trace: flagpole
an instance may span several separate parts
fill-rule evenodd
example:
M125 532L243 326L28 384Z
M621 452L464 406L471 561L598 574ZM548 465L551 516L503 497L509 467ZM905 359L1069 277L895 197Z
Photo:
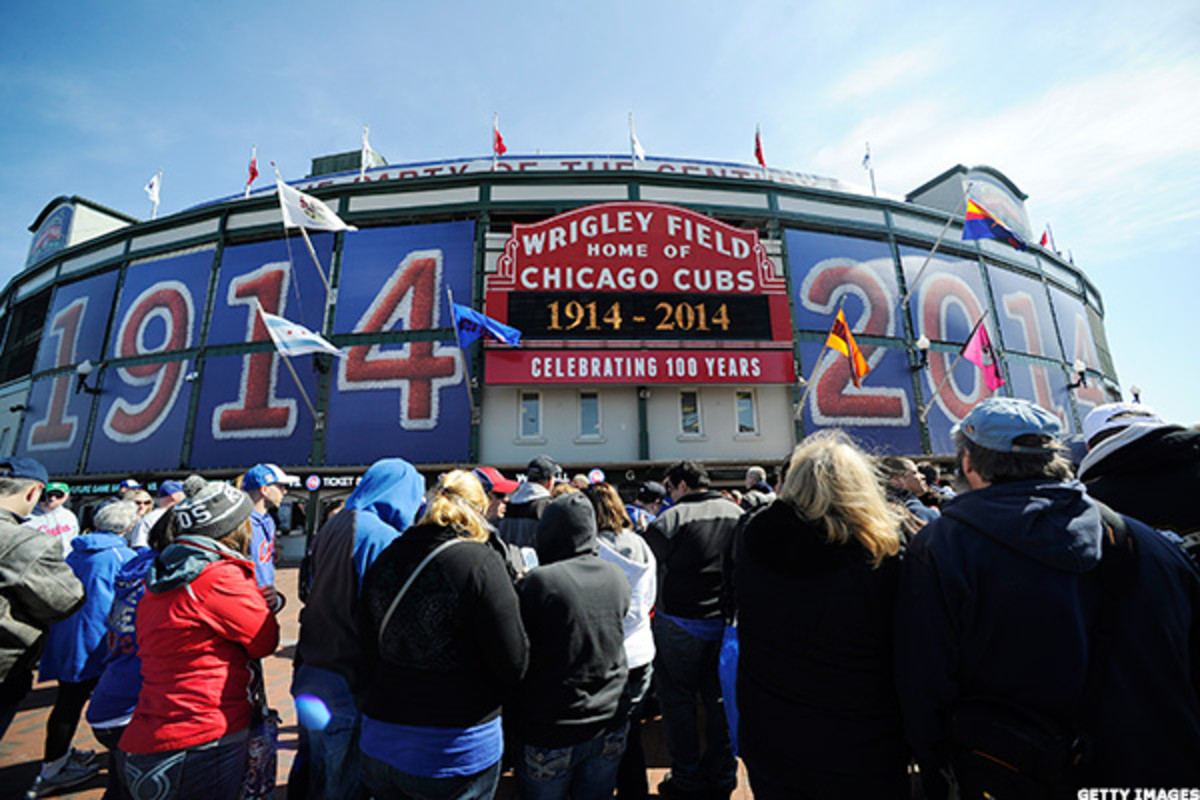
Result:
M497 169L499 155L496 146L496 138L498 130L498 112L494 112L492 144L493 155L492 164L492 170L493 172Z
M279 350L278 345L272 340L276 354L281 357L284 363L291 375L305 403L313 416L316 427L323 427L323 420L316 410L301 382L288 356ZM256 300L255 304L260 318L265 327L266 323L262 316L264 312L261 304Z
M1058 253L1054 237L1053 231L1051 225L1047 221L1046 227L1049 237L1050 242L1051 250L1057 254Z
M809 391L812 387L813 381L806 379L804 389L799 403L796 418L802 418L805 404ZM825 352L829 349L828 344L828 334L818 356L814 363L814 372L821 362ZM842 312L847 295L843 293L835 313L835 321L838 314Z
M866 161L869 173L873 197L877 195L875 175L873 165L873 160L870 155L869 141L866 144Z
M155 188L155 195L152 199L152 210L151 219L154 220L156 219L159 202L159 198L161 190L161 179L163 172L162 168L156 173Z
M963 195L955 209L949 216L938 237L934 246L928 254L900 304L902 308L908 303L915 289L924 273L941 244L951 224L958 218L959 210L964 204L966 197L966 191Z
M633 169L637 171L637 161L638 161L636 149L634 145L635 138L633 120L633 112L631 111L628 116L630 140L631 159L633 163Z
M932 394L928 404L923 407L920 414L920 419L925 420L928 412L939 396L941 391L948 381L957 365L961 360L963 356L961 348L954 360L947 369L942 379L937 386ZM972 329L966 341L970 342L980 326L986 318L988 312L984 311L980 318Z

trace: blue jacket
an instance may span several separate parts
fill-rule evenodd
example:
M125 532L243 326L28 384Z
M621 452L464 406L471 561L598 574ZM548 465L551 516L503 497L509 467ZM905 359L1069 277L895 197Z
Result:
M108 615L113 603L115 578L120 567L135 555L122 535L104 532L96 532L77 536L72 542L72 553L65 559L85 588L86 602L76 613L51 627L41 660L40 679L79 682L101 675L107 651L105 644Z
M408 461L395 458L381 460L369 468L341 511L327 521L318 533L310 549L311 587L300 617L301 625L295 662L341 674L353 688L357 688L362 666L359 639L359 604L364 574L381 552L413 523L425 491L424 479Z
M1072 726L1078 720L1092 642L1090 634L1100 609L1101 514L1079 483L1034 480L994 485L959 495L913 539L904 561L897 607L897 678L908 740L927 771L944 762L948 740L946 716L960 696L999 697ZM1127 520L1138 550L1137 574L1129 594L1120 600L1108 677L1101 689L1103 719L1092 724L1091 785L1194 785L1200 778L1200 664L1200 580L1179 551L1147 526Z
M276 534L276 526L273 518L267 513L252 511L250 517L252 529L250 552L250 559L255 562L256 578L258 586L273 586L275 582L275 571L274 554Z
M89 702L86 718L92 725L131 717L142 685L141 666L136 637L136 611L138 603L145 592L145 579L158 552L148 548L141 548L133 558L123 564L116 575L114 583L114 598L107 622L106 648L107 653L103 672Z

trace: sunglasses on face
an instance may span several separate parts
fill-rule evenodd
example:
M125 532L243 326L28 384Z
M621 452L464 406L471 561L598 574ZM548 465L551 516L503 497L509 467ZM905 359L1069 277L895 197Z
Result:
M153 505L153 501L149 500L139 500L134 502L139 506L149 506Z
M48 499L60 499L66 496L64 493L59 491L53 491L45 493Z

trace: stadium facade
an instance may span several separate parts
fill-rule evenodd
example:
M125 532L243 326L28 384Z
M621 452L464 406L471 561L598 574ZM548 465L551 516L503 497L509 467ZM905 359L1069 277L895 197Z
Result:
M291 184L322 199L358 231L311 235L320 271L296 231L285 232L273 186L141 222L80 197L56 197L35 220L28 262L0 294L0 454L32 455L85 491L99 491L127 474L233 474L256 462L273 461L321 486L340 485L379 457L402 455L429 473L462 463L489 463L517 473L532 456L549 452L569 468L601 467L620 481L690 456L732 470L747 463L777 462L806 431L842 427L877 451L935 455L951 453L950 427L988 393L979 370L956 356L980 316L984 316L1007 381L999 393L1025 397L1053 410L1073 432L1090 407L1120 393L1104 335L1101 295L1080 270L1049 249L961 239L964 186L983 187L1014 228L1029 236L1023 193L991 167L953 167L903 198L881 198L833 179L731 163L610 156L536 156L459 160L337 171L338 157L314 160L313 176ZM294 377L267 337L255 305L324 334L347 354L293 358ZM524 332L519 348L482 340L460 350L452 323L450 296ZM837 308L842 307L872 370L859 387L852 382L846 359L822 347Z

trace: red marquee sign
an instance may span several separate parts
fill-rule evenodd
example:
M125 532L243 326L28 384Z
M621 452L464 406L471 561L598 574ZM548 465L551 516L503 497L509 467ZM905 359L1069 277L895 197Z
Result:
M488 384L792 383L795 379L786 282L758 240L757 231L737 228L681 207L653 203L623 202L586 206L532 225L517 225L486 285L485 313L523 331L522 347L511 349L489 343L486 358Z

